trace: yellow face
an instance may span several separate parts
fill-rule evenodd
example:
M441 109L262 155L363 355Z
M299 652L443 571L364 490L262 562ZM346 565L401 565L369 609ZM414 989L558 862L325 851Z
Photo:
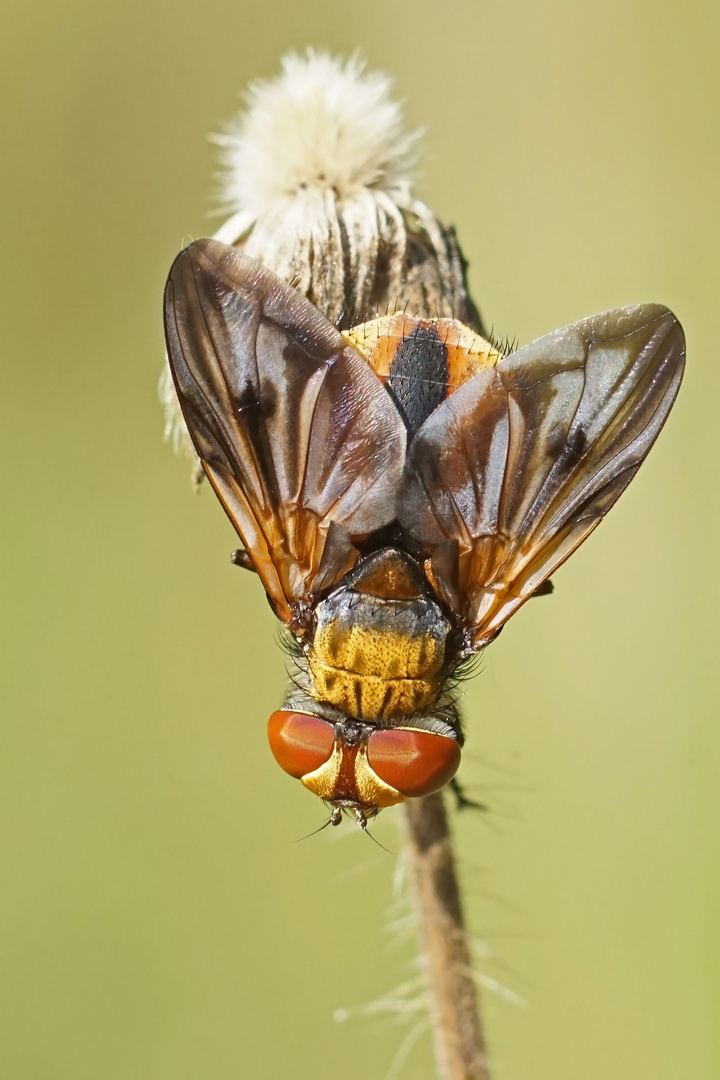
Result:
M368 763L367 743L360 743L350 748L336 740L331 758L315 770L300 778L303 785L324 800L337 802L345 799L350 803L380 808L395 805L405 800L405 796L381 779Z

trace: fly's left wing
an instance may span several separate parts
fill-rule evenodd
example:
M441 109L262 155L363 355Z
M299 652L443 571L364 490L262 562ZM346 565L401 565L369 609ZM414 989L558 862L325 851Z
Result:
M352 541L392 521L404 463L406 430L386 390L364 360L307 300L254 260L216 240L195 241L178 256L170 272L165 295L165 325L169 359L182 411L204 470L243 541L278 616L296 632L306 629L309 595L329 586L351 567L357 554Z
M439 591L451 605L458 604L472 649L486 645L518 607L528 599L599 523L634 476L656 438L675 400L684 368L684 334L671 311L658 305L638 305L601 314L553 332L500 361L497 366L470 379L433 411L410 444L398 509L400 524L432 553L431 570Z

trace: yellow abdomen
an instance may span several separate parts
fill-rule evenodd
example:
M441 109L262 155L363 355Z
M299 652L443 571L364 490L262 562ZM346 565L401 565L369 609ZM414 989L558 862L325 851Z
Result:
M408 557L391 549L372 556L349 577L348 584L335 591L316 608L317 625L308 659L314 698L336 705L348 715L364 720L387 720L395 716L407 716L428 706L439 693L445 659L445 641L450 628L437 605L422 592L407 571Z
M407 634L357 624L347 632L330 623L317 632L308 660L318 698L333 704L359 719L387 719L394 715L409 715L427 706L437 694L439 688L437 676L444 664L444 644L429 634L411 638Z

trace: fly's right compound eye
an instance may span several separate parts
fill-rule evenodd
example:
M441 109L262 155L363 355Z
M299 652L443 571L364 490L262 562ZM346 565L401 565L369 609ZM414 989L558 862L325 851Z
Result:
M429 795L443 788L455 774L461 761L461 749L456 739L424 730L396 728L378 730L371 735L368 742L367 758L370 767L383 782L407 797L419 797Z
M318 769L328 761L332 755L335 741L334 726L327 721L309 714L282 710L273 713L268 723L268 735L271 751L281 768L295 778L300 779Z

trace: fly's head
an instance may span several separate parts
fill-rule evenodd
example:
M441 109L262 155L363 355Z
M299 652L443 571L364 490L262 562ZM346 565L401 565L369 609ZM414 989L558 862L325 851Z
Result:
M331 824L338 824L344 810L353 813L362 826L382 809L411 798L430 794L443 788L455 774L460 763L461 751L457 728L443 720L422 718L392 727L361 721L350 717L330 719L318 713L323 707L314 702L315 713L284 709L273 713L268 724L268 736L273 756L283 769L333 808Z

